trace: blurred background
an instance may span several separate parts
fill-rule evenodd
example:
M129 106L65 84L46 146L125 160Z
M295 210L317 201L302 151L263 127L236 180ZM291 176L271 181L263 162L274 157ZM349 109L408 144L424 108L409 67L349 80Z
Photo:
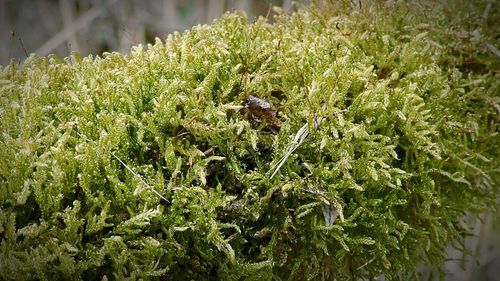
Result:
M0 0L0 65L7 65L12 57L21 62L31 53L42 55L54 53L64 58L74 50L84 56L91 54L101 54L107 51L116 51L127 54L131 47L138 44L154 42L155 36L163 39L175 31L182 32L198 24L210 23L225 12L238 9L246 12L250 20L260 16L267 16L271 21L274 15L272 6L278 6L289 13L296 9L291 0L37 0ZM446 281L467 281L478 280L493 281L500 280L500 220L498 216L483 216L481 221L468 217L463 221L474 227L471 231L471 237L466 240L466 246L474 257L463 260L460 252L449 247L449 259L446 265L447 274ZM421 267L423 280L437 280L437 276L432 274L429 268ZM302 0L297 2L307 3L311 0Z
M115 51L127 53L131 47L140 43L154 42L155 36L165 40L166 36L175 31L181 32L197 24L210 23L225 12L237 9L245 11L250 19L260 15L267 16L271 19L273 15L272 6L279 6L286 11L293 10L292 0L40 0L36 1L28 0L0 0L0 65L6 65L12 57L18 60L24 60L27 54L34 53L44 55L55 53L62 57L66 56L74 50L84 56L91 54L100 54L106 51ZM307 0L301 0L300 2L310 2Z

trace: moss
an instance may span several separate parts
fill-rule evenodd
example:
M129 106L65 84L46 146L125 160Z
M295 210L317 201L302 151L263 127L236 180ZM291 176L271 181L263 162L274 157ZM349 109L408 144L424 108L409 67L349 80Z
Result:
M447 244L462 245L469 228L461 222L465 214L477 214L498 208L499 166L499 109L498 58L484 47L486 42L498 45L498 11L493 9L485 20L481 15L488 2L441 4L423 1L417 4L376 1L359 6L340 1L302 6L293 15L279 14L273 24L262 18L250 23L243 13L228 13L211 25L202 25L144 47L139 45L127 55L113 53L82 58L75 54L67 58L31 56L19 66L15 61L0 69L0 165L0 238L0 275L4 280L99 279L155 280L210 279L236 280L281 279L345 280L370 279L383 274L388 280L419 279L417 264L430 265L442 275ZM291 146L294 151L276 168Z

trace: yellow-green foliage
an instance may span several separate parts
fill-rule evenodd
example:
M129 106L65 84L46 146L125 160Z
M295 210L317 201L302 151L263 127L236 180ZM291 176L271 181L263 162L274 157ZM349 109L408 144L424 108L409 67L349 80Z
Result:
M0 69L0 279L5 280L208 280L306 280L354 280L384 275L388 280L419 279L416 264L432 265L437 271L443 268L446 246L453 242L459 248L469 229L460 222L463 215L493 209L498 205L500 124L499 60L491 46L499 46L498 7L485 2L451 1L452 5L421 1L406 3L399 1L333 1L305 6L292 15L279 14L273 24L262 17L251 23L243 13L228 13L211 25L202 25L147 46L136 46L129 55L110 53L99 56L59 58L31 56L19 65L16 61ZM276 112L275 119L253 117L244 101L251 95L268 102ZM293 144L294 136L305 123L309 134L271 179L273 169Z

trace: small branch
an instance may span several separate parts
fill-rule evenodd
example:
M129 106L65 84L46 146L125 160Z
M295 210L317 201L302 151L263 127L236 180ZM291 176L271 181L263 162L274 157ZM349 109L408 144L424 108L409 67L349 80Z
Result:
M59 5L63 23L64 27L74 31L72 33L67 36L69 37L67 40L70 46L69 51L74 51L79 52L79 45L77 40L76 35L77 30L73 27L74 23L73 18L73 7L71 7L75 4L71 1L69 0L63 0L58 2L61 4Z
M152 192L160 198L166 201L166 202L170 202L168 200L146 182L140 175L135 172L123 161L112 152L111 151L111 155L115 158L130 172L136 177ZM84 135L76 131L77 134L82 137L87 139L93 143L96 144L96 141L89 139Z
M24 52L26 57L28 58L29 56L27 50L25 48L21 38L18 38L21 46Z
M104 10L116 2L118 0L108 0L105 5L99 7L95 7L91 9L85 13L73 22L73 25L64 28L36 50L35 53L41 55L46 55L50 53L62 43L69 37L77 31L81 29L87 25L100 15Z
M307 122L305 125L300 128L296 134L294 139L292 143L290 145L288 150L278 163L275 168L274 171L270 177L271 180L276 174L289 157L304 141L307 136L309 135L309 130ZM323 119L324 118L314 118L313 125L313 129L317 129L321 123ZM272 167L271 170L273 169Z
M486 41L483 43L484 45L487 49L498 57L500 58L500 50L499 50L491 43L487 41Z
M483 20L487 20L489 12L490 12L491 7L492 3L490 1L486 6L484 11L482 15Z
M136 177L151 191L160 198L166 201L167 202L169 202L166 198L162 196L159 192L154 189L139 175L135 172L125 163L113 153L110 154L115 158L129 171Z

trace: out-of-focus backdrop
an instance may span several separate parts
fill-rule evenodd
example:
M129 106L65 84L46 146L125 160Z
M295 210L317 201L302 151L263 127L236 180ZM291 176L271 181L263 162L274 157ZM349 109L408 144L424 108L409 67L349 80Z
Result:
M74 50L84 56L91 54L99 55L107 51L116 51L127 54L132 46L142 43L154 42L155 36L165 40L167 35L176 31L181 32L198 24L210 23L225 12L237 9L245 11L250 20L259 16L267 16L271 22L274 14L271 6L280 6L284 11L291 12L297 7L289 0L35 0L0 0L0 65L7 65L12 57L21 62L31 53L42 55L54 53L64 58ZM499 252L500 236L500 220L498 216L484 216L482 221L475 221L469 218L464 218L467 223L475 226L466 242L466 246L475 257L462 260L460 253L449 246L449 260L446 264L447 274L446 280L468 281L477 280L493 281L500 280L500 256ZM421 267L423 280L436 280L428 268ZM307 3L311 0L301 0L296 2Z
M31 53L42 55L54 53L64 57L74 50L84 56L90 54L100 54L106 51L118 51L126 54L131 47L140 43L154 42L155 36L164 39L169 34L175 31L181 32L198 24L210 23L225 12L237 9L245 11L250 19L259 16L267 16L272 20L273 13L272 6L278 6L287 11L292 11L294 7L291 0L36 0L0 0L0 65L6 65L12 57L21 60ZM296 2L310 2L307 0L302 0Z

